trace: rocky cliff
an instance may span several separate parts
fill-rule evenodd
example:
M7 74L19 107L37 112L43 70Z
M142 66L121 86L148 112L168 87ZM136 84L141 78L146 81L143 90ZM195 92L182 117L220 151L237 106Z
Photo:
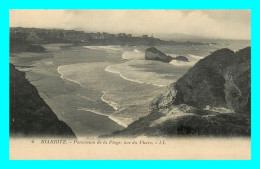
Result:
M63 137L76 138L76 136L68 125L62 121L59 120L55 114L39 95L37 89L32 85L29 82L25 77L25 73L19 71L15 69L14 65L10 64L10 117L9 121L10 131L10 136L13 137Z
M234 52L228 49L221 49L213 53L207 57L201 60L182 77L175 83L171 84L168 88L167 92L157 98L152 105L153 109L161 109L170 107L172 105L186 104L200 109L204 109L207 107L221 107L235 111L233 112L250 113L251 95L251 76L250 72L251 68L250 64L251 62L251 48L249 47L234 53Z
M113 134L119 136L127 136L150 135L148 136L163 135L167 136L176 135L203 135L226 136L251 136L251 46L236 52L226 49L222 49L218 50L201 60L176 82L168 86L165 92L153 100L150 105L150 114L129 125L125 130Z

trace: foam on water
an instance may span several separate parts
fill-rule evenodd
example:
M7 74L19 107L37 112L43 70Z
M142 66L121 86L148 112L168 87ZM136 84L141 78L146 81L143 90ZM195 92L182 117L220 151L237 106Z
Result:
M188 56L196 59L203 59L204 57L203 56L199 56L190 54L188 54Z
M167 63L155 61L149 61L144 59L144 52L134 49L121 47L122 53L122 57L115 55L119 60L124 58L124 63L105 62L81 63L59 66L57 69L61 78L78 84L82 87L103 92L96 98L101 98L93 102L101 102L96 105L86 104L86 108L84 105L78 107L78 110L86 111L105 116L120 125L126 127L137 119L147 114L149 102L159 91L159 87L164 87L177 80L177 79L181 74L181 70L185 70L185 67L177 67L177 65L171 66ZM98 50L104 50L113 55L113 51L118 50L118 47L110 46L91 46L90 48ZM196 62L177 62L178 65L183 64L188 67ZM90 98L85 96L80 95L77 97L81 97L89 101L94 101ZM188 59L194 61L199 59ZM113 74L117 74L119 76L111 75ZM126 81L134 82L133 84ZM137 84L145 84L143 85L135 85ZM112 108L112 112L108 105ZM108 76L106 72L109 72ZM148 105L144 106L141 105Z
M162 84L147 82L147 81L145 82L137 79L131 78L128 77L121 73L120 70L116 70L116 67L125 68L126 68L124 64L119 64L115 65L112 65L105 68L105 71L112 73L114 73L120 75L120 77L126 80L137 83L144 84L153 85L159 87L164 87L165 85L166 84ZM141 73L137 71L136 71L135 73Z
M62 76L59 76L63 79L73 82L80 85L81 87L85 87L85 86L81 84L81 83L77 81L66 77L61 71L61 69L65 69L66 67L66 65L61 65L63 66L60 66L57 68L57 72Z
M196 62L191 61L185 62L183 61L173 60L169 63L175 66L185 66L189 67L193 66Z
M235 113L234 110L225 108L223 107L212 107L208 105L202 110L207 110L219 113L227 114L228 113Z
M92 102L96 100L94 100L84 96L82 96L79 94L77 95L89 101L93 101Z
M129 60L144 60L144 56L145 56L144 52L142 52L136 49L135 49L131 51L127 51L123 52L122 57L122 59Z
M187 57L189 61L187 62L175 60L173 60L169 63L172 65L180 67L191 67L196 64L199 60L205 58L202 56L200 56L189 54L185 57ZM174 58L178 56L181 56L179 55L174 54L170 54L168 55Z
M159 87L164 87L177 80L180 75L179 69L181 70L185 68L181 68L173 67L166 63L155 61L149 61L144 59L144 52L134 49L125 48L122 57L117 56L119 60L124 58L124 63L97 62L91 63L81 63L59 66L57 69L61 78L78 84L82 87L102 92L103 94L99 96L101 103L101 108L99 105L95 106L88 105L79 107L78 110L86 111L105 116L120 125L126 127L138 118L142 117L147 113L150 100L155 96L155 93L159 92ZM100 49L110 52L113 47L108 46L102 47L96 46L92 49ZM94 101L88 97L80 95L79 97L86 99L86 101ZM118 77L113 75L108 76L105 72L118 75L120 80L116 80ZM137 85L127 82L123 82L124 80L145 85ZM189 62L180 62L179 65L185 63L188 67ZM107 113L107 105L114 109L109 109L109 113ZM102 102L105 104L102 107ZM147 105L147 107L143 106L140 105ZM100 100L97 100L93 102L97 102ZM114 77L115 81L112 80Z
M122 50L120 46L116 45L110 45L108 46L84 46L84 48L92 49L97 50L102 50L117 51L121 51Z
M99 115L107 116L109 116L96 110L85 108L80 107L76 109L80 111L81 110L85 111L89 111Z
M107 92L103 91L102 90L103 94L101 98L101 100L109 105L116 111L120 110L119 109L119 107L117 103L104 99L106 93Z
M78 84L82 87L86 88L87 87L81 84L80 80L75 80L76 78L73 79L68 77L68 75L75 73L72 67L73 66L77 68L80 68L80 65L85 67L85 64L78 64L76 65L65 65L59 66L57 70L61 76L60 76L61 78L72 82ZM125 127L129 124L127 123L125 123L124 120L120 120L119 118L103 113L99 110L91 108L92 109L88 108L79 107L77 110L89 111L96 114L106 116L110 118L111 120L120 125ZM102 91L103 94L100 99L105 103L112 107L115 111L115 112L119 110L120 110L120 106L116 103L110 100L106 99L106 97L107 91ZM93 100L81 95L78 95L78 96L90 101L94 101ZM72 76L70 77L74 77L76 76ZM83 69L78 69L81 70ZM67 72L67 76L66 74ZM66 71L67 70L69 71ZM76 71L77 73L77 70Z
M108 116L111 120L124 127L127 128L128 126L131 122L127 122L127 119L125 118L121 120L119 120L121 119L114 116L110 115L111 116ZM132 121L132 118L129 118L130 121Z

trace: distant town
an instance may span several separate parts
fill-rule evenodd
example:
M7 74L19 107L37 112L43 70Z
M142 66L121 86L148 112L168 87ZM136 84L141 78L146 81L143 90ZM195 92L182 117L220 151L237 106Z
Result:
M114 34L103 32L88 33L83 31L70 30L56 29L50 29L32 28L14 27L10 27L10 42L11 50L18 47L20 45L24 46L26 44L36 44L59 43L71 43L77 45L127 45L131 46L138 45L147 45L151 46L158 45L209 45L204 43L185 41L187 42L181 42L161 40L161 39L146 35L138 36L134 36L131 34L122 33Z

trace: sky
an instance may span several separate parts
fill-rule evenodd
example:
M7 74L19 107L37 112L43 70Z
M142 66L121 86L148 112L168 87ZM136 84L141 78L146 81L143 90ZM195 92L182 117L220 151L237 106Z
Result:
M238 39L251 40L251 10L10 10L10 27L19 27L17 26L25 27L48 28L74 29L79 30L83 30L87 32L129 33L138 35L143 34L176 34L174 33L212 38L229 39Z

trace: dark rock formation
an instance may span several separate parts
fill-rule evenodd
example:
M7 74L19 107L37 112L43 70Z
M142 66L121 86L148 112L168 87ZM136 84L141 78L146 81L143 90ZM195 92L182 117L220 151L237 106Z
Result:
M27 44L29 43L26 42L22 43L10 43L10 53L23 52L29 52L40 53L45 52L45 48L43 46L39 45Z
M10 117L9 121L10 129L10 136L13 137L63 137L76 138L76 136L68 125L62 121L59 120L55 114L39 95L37 89L32 85L29 82L25 77L25 73L16 70L14 66L10 63Z
M188 62L188 59L184 56L178 56L175 58L172 57L167 55L162 52L158 50L154 47L153 47L146 49L145 54L145 59L147 60L151 60L160 61L168 63L172 61L173 60Z
M250 113L251 97L251 76L250 72L251 68L251 48L249 47L239 51L235 53L228 49L221 49L213 53L207 57L201 60L193 67L182 77L175 83L170 85L168 91L164 95L159 97L156 107L160 109L160 108L167 107L172 105L185 104L199 108L204 108L208 105L211 107L223 107L234 110L236 112Z
M177 56L177 57L172 59L179 61L188 62L189 60L184 56Z
M161 123L157 125L151 126L153 122L165 116L161 112L152 111L150 114L136 121L131 124L124 130L113 133L110 137L136 137L141 135L152 136L163 136L168 137L181 135L198 136L251 136L251 129L250 127L251 123L250 117L252 117L245 114L236 113L230 114L218 114L214 116L205 116L193 115L181 116L177 118L170 118Z
M24 50L27 52L45 52L45 48L43 46L39 45L28 45L26 49Z
M145 54L145 59L148 60L153 60L165 62L169 63L172 59L172 57L166 55L162 52L158 50L155 47L151 47L151 48L146 49Z
M160 95L151 102L149 115L138 120L131 124L127 128L119 132L113 134L116 136L131 136L146 135L151 136L194 135L234 136L251 136L251 51L251 47L247 47L237 52L234 52L228 49L221 49L214 52L205 58L201 60L189 70L186 74L173 84L169 85L164 93Z

